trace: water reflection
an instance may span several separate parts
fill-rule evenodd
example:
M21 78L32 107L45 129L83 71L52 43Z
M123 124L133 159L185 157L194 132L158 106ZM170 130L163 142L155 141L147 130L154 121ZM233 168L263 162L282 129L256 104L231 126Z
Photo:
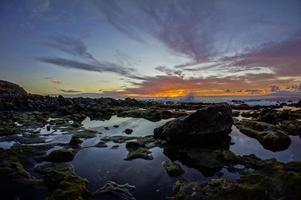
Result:
M104 136L105 135L113 136L114 135L127 135L123 132L126 128L133 129L131 136L143 136L152 135L153 133L154 128L158 127L173 119L162 120L155 122L150 121L142 118L118 117L115 115L108 120L101 121L99 120L91 120L88 116L82 123L85 128L96 130L102 132ZM114 127L116 125L119 127Z
M236 154L239 155L247 155L254 154L258 157L262 159L268 159L275 158L279 161L284 162L297 161L301 161L301 140L299 136L290 136L292 142L288 149L284 150L285 151L273 152L271 151L263 148L263 147L256 139L252 138L249 137L241 133L240 132L235 126L233 126L231 135L232 140L230 141L234 143L234 145L231 145L230 150Z

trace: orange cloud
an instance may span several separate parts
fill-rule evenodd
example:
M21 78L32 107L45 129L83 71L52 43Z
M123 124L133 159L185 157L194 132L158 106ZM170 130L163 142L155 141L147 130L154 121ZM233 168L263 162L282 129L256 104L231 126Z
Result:
M143 82L135 84L133 88L128 88L121 92L118 92L118 94L122 94L126 96L134 97L151 98L160 98L169 97L167 98L183 97L192 94L195 96L260 96L270 94L274 92L274 88L270 86L277 84L279 88L287 88L287 83L294 80L277 80L273 74L249 74L239 77L226 77L220 78L216 77L202 78L196 78L184 79L183 77L175 76L162 76L150 77L146 78Z

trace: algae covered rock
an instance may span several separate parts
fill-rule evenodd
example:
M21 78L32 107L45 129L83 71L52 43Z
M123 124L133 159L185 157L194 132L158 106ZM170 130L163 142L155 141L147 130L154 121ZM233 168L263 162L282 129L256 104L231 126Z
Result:
M248 170L241 174L240 179L233 181L222 179L210 179L209 181L199 182L177 181L174 186L174 195L175 199L184 200L213 200L217 199L222 200L242 200L246 199L267 200L284 199L297 200L301 198L301 189L300 185L301 181L301 165L299 162L283 163L279 162L274 159L266 160L262 160L253 155L240 157L236 160L252 171Z
M49 193L46 200L88 200L92 199L93 195L88 191L87 187L88 183L87 180L75 175L74 171L71 165L66 164L62 163L57 163L55 164L48 164L37 167L35 171L42 175L45 185L48 187Z
M282 131L276 127L270 124L263 122L254 121L250 120L242 120L236 124L237 128L244 134L250 137L257 139L263 146L263 147L272 151L279 151L287 149L291 143L289 136Z
M152 151L148 150L156 145L155 140L153 136L147 136L143 137L137 137L136 140L126 142L126 149L128 150L128 154L125 160L131 160L135 159L140 158L147 160L152 160L153 158L152 154L151 156L151 152Z
M119 199L126 200L135 200L135 198L131 192L131 191L135 189L137 187L127 184L117 184L116 182L110 181L96 191L94 192L94 196L108 195L112 195L116 197L119 197Z
M173 176L178 176L184 173L184 171L181 166L177 163L169 161L166 161L163 165L165 169L168 174L168 175Z
M19 128L11 121L0 121L0 136L4 136L16 134L20 132Z

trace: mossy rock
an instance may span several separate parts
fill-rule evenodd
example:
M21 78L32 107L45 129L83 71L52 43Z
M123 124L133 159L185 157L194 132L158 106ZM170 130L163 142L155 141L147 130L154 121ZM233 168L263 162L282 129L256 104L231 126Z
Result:
M166 161L163 165L165 169L169 176L178 176L184 173L184 171L180 165L174 162Z
M101 140L106 142L111 141L113 141L115 143L123 143L129 140L137 139L139 137L125 136L110 136L112 137L108 136L105 136L101 138Z
M104 148L107 147L106 143L103 141L99 141L94 147Z
M9 121L3 121L1 122L0 123L0 136L5 136L9 135L18 134L20 131L19 127L16 126L13 122Z
M80 131L73 133L73 137L88 139L88 138L92 138L96 137L96 133L98 133L93 131L87 130L84 130Z
M92 199L93 195L89 192L87 188L88 182L87 180L75 175L74 171L71 165L62 163L58 163L54 164L48 164L37 167L35 171L41 174L44 180L44 182L47 186L49 190L48 196L45 200L88 200Z
M151 153L147 148L139 147L141 148L134 149L130 149L128 154L126 158L123 160L131 160L135 159L140 158L147 160L151 160L153 159L152 155L148 155Z
M51 152L46 158L47 161L54 162L68 162L73 160L75 156L76 152L74 150L70 149L63 149L65 148L57 150Z

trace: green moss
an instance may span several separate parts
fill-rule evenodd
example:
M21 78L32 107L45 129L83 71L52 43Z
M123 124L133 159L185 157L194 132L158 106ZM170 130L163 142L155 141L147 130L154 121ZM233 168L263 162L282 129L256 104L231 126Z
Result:
M78 132L73 133L73 137L82 138L89 139L87 138L92 138L96 137L96 132L87 130L83 130Z
M20 132L20 129L11 121L4 121L0 122L0 136L4 136L16 134Z
M67 164L61 163L54 164L47 164L36 168L35 171L41 174L44 178L44 182L47 186L49 190L49 194L46 200L87 200L92 199L92 194L88 191L87 186L88 183L87 180L75 175L72 166Z
M127 156L124 160L131 160L135 159L140 158L147 160L151 160L153 159L152 155L148 155L151 153L147 148L144 148L140 147L142 148L132 149L130 150Z
M166 161L163 166L164 166L165 169L168 174L168 175L173 176L178 176L184 173L184 171L179 164L173 162L167 161Z

